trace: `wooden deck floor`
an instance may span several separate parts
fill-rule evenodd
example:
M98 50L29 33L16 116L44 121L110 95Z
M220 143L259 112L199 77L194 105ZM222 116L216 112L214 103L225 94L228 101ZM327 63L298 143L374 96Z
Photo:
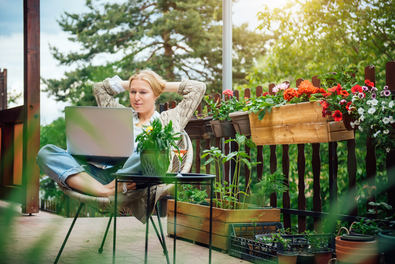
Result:
M4 233L0 235L0 252L3 263L53 263L63 240L72 221L72 218L66 218L45 212L41 212L33 216L21 215L18 211L10 226L4 223L8 203L0 201L0 231ZM101 218L79 218L60 259L59 263L111 263L112 257L112 230L109 231L108 239L102 255L97 253L108 219L103 217ZM117 263L144 263L145 226L133 217L118 218L117 225ZM184 241L177 240L177 263L208 263L208 248ZM149 243L148 263L166 263L160 244L151 225ZM212 263L248 263L239 259L231 257L224 253L213 250ZM173 239L166 236L167 245L172 259ZM166 223L166 218L162 218L162 223Z

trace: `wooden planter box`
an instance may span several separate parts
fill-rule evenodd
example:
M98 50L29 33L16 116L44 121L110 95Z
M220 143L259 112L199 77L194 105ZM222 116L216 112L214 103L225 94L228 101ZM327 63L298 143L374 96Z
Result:
M258 145L296 144L332 142L337 141L352 139L354 138L354 131L345 129L343 122L330 121L327 117L322 117L322 106L318 103L306 103L291 104L273 108L271 112L266 114L262 120L259 120L257 114L249 114L251 130L251 139Z
M226 209L222 209L213 207L212 232L212 246L220 249L227 250L228 246L229 225L232 223L243 223L266 222L280 222L280 209L240 209L236 210ZM177 202L177 237L179 237L209 245L209 220L210 210L209 206L195 204L184 202ZM174 200L168 200L167 227L167 231L169 235L174 235Z
M236 132L231 121L225 120L212 120L210 121L213 133L215 137L219 138L223 137L227 137L234 138Z
M232 119L232 123L236 132L236 133L247 136L250 136L251 134L250 126L249 115L247 112L241 111L237 111L239 112L234 112L229 114L230 118Z

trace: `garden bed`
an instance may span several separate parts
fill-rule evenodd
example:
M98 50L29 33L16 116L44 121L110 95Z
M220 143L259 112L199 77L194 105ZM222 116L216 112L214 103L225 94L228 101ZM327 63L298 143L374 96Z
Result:
M235 210L231 209L222 209L213 207L212 234L212 246L220 249L227 250L228 248L228 237L230 224L237 223L250 223L273 222L280 222L280 210L274 208L266 209L262 208L258 209L239 209ZM209 225L210 207L208 206L183 202L177 202L177 237L183 238L209 245ZM174 235L174 200L168 200L167 231L169 235Z

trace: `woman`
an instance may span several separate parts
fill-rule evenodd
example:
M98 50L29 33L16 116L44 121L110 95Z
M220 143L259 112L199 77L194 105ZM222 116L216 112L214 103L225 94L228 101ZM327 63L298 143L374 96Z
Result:
M155 118L159 118L164 126L172 120L173 128L176 132L181 132L184 128L201 101L205 92L205 83L188 80L180 82L166 82L159 75L152 71L148 70L144 70L130 77L129 81L123 81L117 76L107 79L102 82L95 84L93 90L98 106L105 107L125 107L117 102L114 96L121 92L128 91L131 106L134 111L133 117L134 121L134 135L135 137L142 132L143 126L149 125ZM115 181L111 179L110 174L118 169L104 164L85 164L81 161L77 160L66 151L53 145L46 145L39 152L37 158L37 162L42 172L49 176L61 185L67 188L71 188L90 195L106 197L114 195L115 191ZM177 92L183 96L183 100L173 109L165 111L160 114L155 111L155 103L160 94L164 92ZM135 189L135 183L131 183L126 186L129 190ZM130 164L130 159L125 163ZM123 170L128 169L124 167Z

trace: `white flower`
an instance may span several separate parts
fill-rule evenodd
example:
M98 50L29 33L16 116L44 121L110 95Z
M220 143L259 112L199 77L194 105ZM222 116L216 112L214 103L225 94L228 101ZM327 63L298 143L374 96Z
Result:
M386 104L386 101L382 101L381 104L384 105Z
M388 117L391 124L393 124L395 121L392 116L390 116Z
M362 115L364 114L364 109L363 108L359 108L358 111L359 114Z
M380 132L381 134L381 131L379 130L373 134L373 136L375 139Z
M361 115L359 119L362 123L365 119L364 115Z
M389 130L387 129L382 132L385 134L389 134Z
M362 126L359 126L358 128L360 132L363 132L363 130Z
M360 121L358 120L357 120L353 123L356 125L360 125Z
M370 114L374 114L376 112L376 108L374 107L372 107L368 109L368 113Z
M383 119L383 123L386 124L387 124L391 121L390 120L388 117L384 117Z
M351 128L354 128L355 126L354 122L351 121L350 124Z
M369 100L371 101L371 105L374 106L376 106L378 104L378 100L374 99L371 99L373 100Z
M386 150L387 154L388 153L390 152L390 148L387 147Z
M388 104L389 108L392 108L394 105L394 101L390 101L389 106Z

